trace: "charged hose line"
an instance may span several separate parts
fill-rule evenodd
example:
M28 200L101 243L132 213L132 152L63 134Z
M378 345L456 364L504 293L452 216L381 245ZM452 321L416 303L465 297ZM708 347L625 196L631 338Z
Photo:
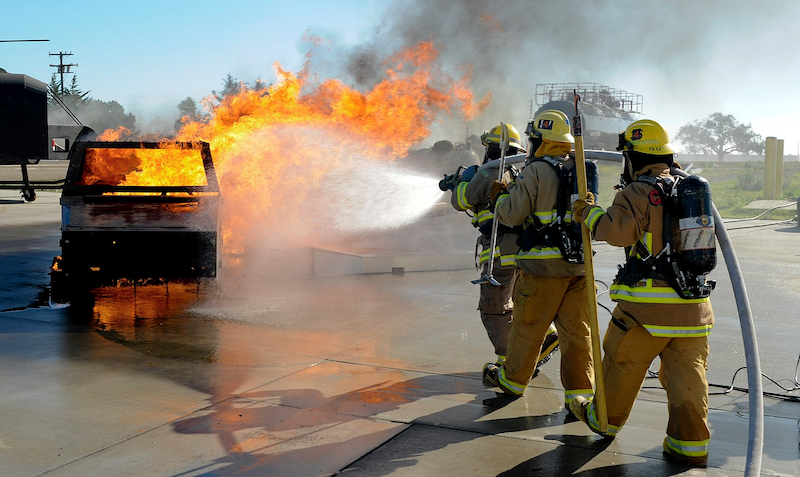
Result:
M754 217L747 218L733 219L729 219L724 222L726 223L731 223L743 221L755 220L761 217L774 210L784 208L791 206L795 206L797 203L797 201L793 202L771 208L766 210L760 214ZM795 218L796 220L796 215Z
M764 433L764 425L763 392L761 378L761 368L753 318L740 266L728 233L716 207L712 203L712 207L715 224L715 231L730 277L738 310L747 366L748 386L753 392L748 393L749 415L748 423L749 427L748 450L746 459L745 476L754 477L760 475L763 451ZM688 173L676 168L671 168L671 174L688 178Z
M792 219L785 220L783 221L771 222L764 224L749 225L738 227L732 228L729 230L733 231L751 228L765 227L770 226L776 225L787 224L797 221L797 215Z
M732 378L730 385L724 385L709 383L709 387L723 388L726 391L718 392L709 392L709 395L726 395L733 391L737 391L750 394L749 388L736 387L734 384L736 377L740 371L747 369L745 365L737 369ZM792 392L800 389L800 383L798 383L798 368L800 368L800 358L799 356L794 381L794 386L790 388L785 387L778 382L762 372L761 376L774 384L785 392ZM793 395L762 391L763 396L775 399L791 402L800 402L800 395ZM647 378L658 378L660 372L648 370ZM664 389L660 386L643 386L643 389Z

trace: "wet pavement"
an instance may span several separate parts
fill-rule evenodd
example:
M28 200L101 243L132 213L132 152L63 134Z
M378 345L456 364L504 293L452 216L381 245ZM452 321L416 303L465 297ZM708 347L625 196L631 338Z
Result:
M723 262L713 274L718 283L713 299L717 322L711 337L710 456L708 469L691 469L664 461L660 451L667 419L664 393L656 379L647 379L628 423L612 443L603 441L566 415L559 375L559 355L546 364L522 399L509 400L482 386L479 371L492 352L477 313L476 271L466 268L436 271L437 257L448 256L447 266L468 261L475 237L466 217L438 208L419 224L383 237L384 249L359 243L359 250L333 250L349 256L396 256L382 273L343 275L309 267L289 274L293 256L314 261L304 249L282 253L283 261L243 265L241 260L225 262L217 281L99 288L60 304L51 300L47 270L59 250L59 194L39 192L36 202L22 203L14 191L0 192L0 475L17 476L265 476L581 475L586 476L744 475L748 432L748 394L727 387L747 388L745 371L734 374L745 362L736 306ZM800 393L781 390L796 385L800 328L800 229L793 224L749 227L767 222L739 222L728 227L744 273L758 333L762 371L776 382L765 379L765 441L762 475L800 475ZM622 251L597 243L595 265L601 293L613 276ZM432 271L410 272L422 255ZM605 330L609 314L600 308L601 333ZM599 303L612 307L606 293Z

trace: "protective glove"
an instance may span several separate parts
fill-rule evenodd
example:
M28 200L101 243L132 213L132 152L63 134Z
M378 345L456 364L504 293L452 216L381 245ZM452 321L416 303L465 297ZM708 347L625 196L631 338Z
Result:
M575 221L579 223L583 223L583 214L584 210L594 205L595 205L594 194L588 191L586 199L578 199L573 203L572 210L572 216Z
M465 182L469 182L474 176L478 168L477 164L472 166L468 167L467 167L462 174L462 176L461 180Z
M491 203L495 204L497 202L497 198L501 195L507 192L507 185L503 182L495 180L491 187L490 194Z

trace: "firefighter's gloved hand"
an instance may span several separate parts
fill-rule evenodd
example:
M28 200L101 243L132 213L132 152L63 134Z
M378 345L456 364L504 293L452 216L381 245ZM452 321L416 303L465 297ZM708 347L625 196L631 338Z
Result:
M467 167L462 174L462 181L467 182L469 182L474 176L478 168L477 164L472 166L468 167Z
M498 197L504 193L507 193L507 185L503 182L495 180L491 187L490 196L491 201L493 204L496 203Z
M579 223L583 223L584 210L594 205L595 205L594 194L588 191L586 199L578 199L573 203L572 214L574 220Z

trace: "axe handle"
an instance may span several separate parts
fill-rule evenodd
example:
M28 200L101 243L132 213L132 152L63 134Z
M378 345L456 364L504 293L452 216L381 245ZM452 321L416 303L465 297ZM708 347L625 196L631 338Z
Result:
M587 298L589 306L589 321L591 336L593 364L595 372L595 395L594 399L600 433L607 433L608 425L604 379L599 331L597 298L595 288L591 233L586 225L581 227L586 281ZM588 196L584 148L581 127L581 120L577 110L578 97L576 93L575 102L576 114L573 119L573 124L575 140L575 164L578 183L578 194L580 199L586 199Z

